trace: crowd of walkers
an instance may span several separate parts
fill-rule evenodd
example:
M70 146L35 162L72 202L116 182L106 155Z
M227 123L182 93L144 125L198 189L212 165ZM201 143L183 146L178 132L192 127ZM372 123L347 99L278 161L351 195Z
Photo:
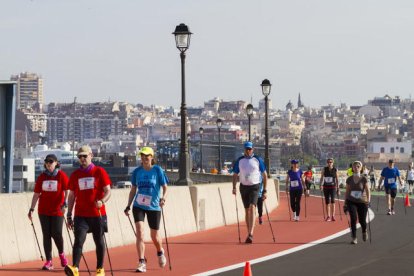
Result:
M46 260L42 267L43 270L50 270L54 268L52 261L52 239L57 247L61 265L67 275L79 275L80 262L83 257L83 246L88 233L92 233L96 248L96 275L105 275L104 265L105 247L110 261L105 235L108 230L105 205L111 197L111 182L106 170L92 163L93 152L89 146L82 146L77 153L80 167L71 174L70 178L61 170L57 157L51 153L44 160L44 171L37 179L31 204L28 215L33 227L33 213L38 202L38 214L43 236L43 244ZM154 151L149 146L140 149L141 165L132 172L131 179L132 185L124 212L133 227L129 215L131 210L135 224L136 247L138 258L136 272L146 272L146 261L144 235L144 222L146 217L150 232L150 236L157 252L157 260L160 267L165 267L167 261L159 232L163 208L166 204L168 179L163 169L155 164ZM360 223L362 231L362 240L366 241L369 237L366 220L369 210L372 190L384 190L388 206L387 215L395 215L395 200L398 190L397 179L400 184L400 188L404 186L400 173L393 160L389 160L388 165L382 169L378 183L374 168L367 169L360 161L355 161L350 164L346 177L343 212L351 218L348 222L351 230L352 244L357 244L356 225ZM234 163L233 170L232 193L237 197L237 182L244 208L247 235L244 243L253 244L254 231L257 211L259 224L263 223L263 205L267 197L267 178L266 167L262 159L254 153L253 143L249 141L244 143L244 153ZM311 165L303 173L297 160L293 158L290 162L291 168L287 171L285 184L291 221L300 222L302 195L305 199L305 217L306 215L306 197L310 196L310 188L315 186L315 171ZM333 158L327 158L326 165L321 171L321 176L319 181L324 219L327 222L336 222L336 201L342 216L339 202L340 192L338 172ZM65 253L62 232L64 223L68 232L72 230L75 238L72 247L72 261L70 265ZM408 184L403 190L407 193L412 193L414 181L414 168L410 164L405 177Z

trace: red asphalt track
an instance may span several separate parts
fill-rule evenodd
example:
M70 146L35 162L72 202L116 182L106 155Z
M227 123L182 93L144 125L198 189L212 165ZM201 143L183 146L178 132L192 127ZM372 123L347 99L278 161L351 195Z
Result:
M348 228L346 217L342 214L342 221L337 208L336 222L323 222L322 203L320 197L307 197L307 215L305 219L305 205L304 196L302 198L300 222L289 221L287 199L285 193L281 193L281 201L279 207L269 215L276 243L274 243L270 227L265 212L263 225L256 225L253 244L243 244L247 234L245 223L240 221L241 244L238 239L238 228L236 224L179 236L168 238L172 269L170 272L168 264L162 269L158 267L155 249L152 243L146 243L146 249L148 262L146 275L191 275L255 259L296 247L334 234ZM119 247L109 249L114 275L134 275L137 264L137 256L135 244L127 246ZM40 260L9 265L0 267L0 275L43 275L64 274L59 261L56 257L53 261L56 270L50 271L39 270L42 265ZM91 271L91 275L95 275L96 258L94 251L84 254ZM106 275L111 275L108 259L106 255L105 262ZM80 275L88 275L82 259ZM167 254L167 248L164 240L164 248ZM244 211L239 208L239 212Z

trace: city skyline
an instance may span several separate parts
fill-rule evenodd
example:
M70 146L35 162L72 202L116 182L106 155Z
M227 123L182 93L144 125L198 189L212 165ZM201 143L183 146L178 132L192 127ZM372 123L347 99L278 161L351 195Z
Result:
M186 65L187 105L197 107L216 96L226 101L241 100L252 103L256 107L262 96L260 84L263 79L268 78L273 86L270 95L274 108L283 109L289 100L296 105L298 94L305 105L315 107L331 104L362 105L377 96L381 97L387 94L392 97L411 98L414 82L411 77L411 66L414 62L414 55L411 49L414 44L414 39L407 35L414 25L414 3L400 0L397 4L386 1L349 1L342 3L325 0L310 1L217 1L199 2L183 1L179 3L119 0L116 5L110 1L17 1L5 0L2 6L15 12L4 14L0 31L3 36L11 38L1 46L0 57L2 63L0 79L8 80L13 75L28 71L44 77L44 102L72 102L75 96L79 102L117 101L178 107L180 103L180 61L172 33L177 24L186 23L194 34L187 54Z

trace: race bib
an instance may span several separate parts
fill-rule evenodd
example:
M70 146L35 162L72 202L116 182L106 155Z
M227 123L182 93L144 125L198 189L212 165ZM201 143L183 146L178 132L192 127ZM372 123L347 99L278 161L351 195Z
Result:
M58 183L57 180L44 180L42 184L42 190L45 191L52 192L56 192L58 187Z
M388 184L394 184L396 182L395 178L388 178Z
M324 177L325 184L326 183L332 183L333 181L333 177Z
M78 181L79 189L82 190L94 189L94 181L95 181L94 177L86 177L84 178L80 178Z
M140 194L139 193L136 199L136 201L139 205L146 206L150 206L151 204L152 196Z
M293 187L298 187L299 186L299 182L296 180L290 182L292 188Z
M360 191L351 191L351 195L353 198L360 199L362 196L362 192Z
M247 182L247 184L250 180L250 174L246 174L244 178L245 178L245 182Z

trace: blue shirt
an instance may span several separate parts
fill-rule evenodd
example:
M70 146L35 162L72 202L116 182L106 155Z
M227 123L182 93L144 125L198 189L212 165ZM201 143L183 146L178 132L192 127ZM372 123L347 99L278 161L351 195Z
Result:
M400 175L398 168L396 167L392 168L386 167L382 169L381 176L384 177L384 187L387 188L396 189L397 187L396 181L397 179Z
M303 172L299 169L297 172L291 171L293 170L288 170L289 182L289 186L290 190L301 190L303 189L302 184L302 176Z
M132 185L137 187L137 192L134 198L133 206L146 210L156 211L160 211L161 209L159 205L160 201L160 194L161 186L167 185L168 179L161 167L155 165L148 171L141 166L134 170L131 177L131 181Z

